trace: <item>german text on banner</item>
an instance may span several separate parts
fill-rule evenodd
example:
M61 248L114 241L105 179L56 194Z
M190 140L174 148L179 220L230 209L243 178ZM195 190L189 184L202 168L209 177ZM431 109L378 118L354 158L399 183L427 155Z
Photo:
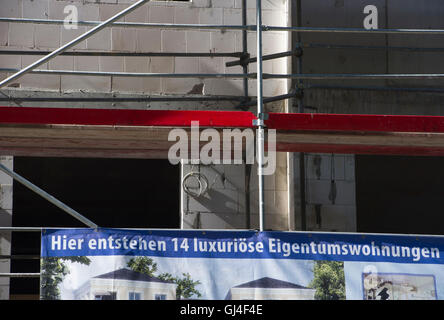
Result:
M92 300L173 300L177 299L234 300L254 299L259 300L277 299L304 300L429 300L444 299L444 237L428 236L287 232L156 230L87 229L46 229L42 231L41 266L41 299Z

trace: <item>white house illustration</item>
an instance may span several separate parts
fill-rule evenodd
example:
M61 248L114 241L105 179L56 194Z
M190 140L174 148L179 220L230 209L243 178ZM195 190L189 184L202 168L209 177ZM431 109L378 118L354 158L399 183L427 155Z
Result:
M164 281L126 268L122 268L111 272L99 275L89 280L74 292L74 299L77 300L176 300L176 284L168 281Z
M231 300L314 300L315 289L308 288L297 284L267 277L266 277L241 284L230 289L227 295L226 299Z

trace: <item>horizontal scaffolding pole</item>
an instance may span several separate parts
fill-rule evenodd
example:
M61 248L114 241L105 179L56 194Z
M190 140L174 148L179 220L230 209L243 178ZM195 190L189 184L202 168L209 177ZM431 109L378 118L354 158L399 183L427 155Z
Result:
M3 278L39 278L41 274L39 273L0 273L0 277Z
M316 27L295 27L273 26L263 26L263 31L285 31L294 32L317 33L348 33L371 34L407 34L430 35L444 35L444 29L400 29L402 28L394 29L396 28L388 29L375 29L353 28L338 28Z
M97 76L133 77L164 78L222 78L241 79L246 78L257 79L257 73L242 74L236 73L213 74L203 73L141 73L119 72L87 71L53 70L44 70L36 69L28 72L34 74L57 75ZM275 74L263 73L263 79L291 79L314 80L344 80L348 79L353 80L370 80L393 79L435 79L444 78L444 74L440 73L436 74ZM0 68L0 73L10 73L18 71L20 69Z
M346 79L355 80L364 80L399 79L429 79L434 80L444 78L444 74L440 73L434 74L351 74L263 74L264 79L281 79L285 78L290 79L313 80L348 80Z
M34 260L38 260L40 259L40 255L0 255L0 260Z
M251 78L255 78L257 74L250 74L228 73L223 74L211 73L149 73L115 72L93 71L81 71L59 70L44 70L37 69L28 72L34 74L59 75L66 75L89 76L104 76L127 77L161 78L229 78L236 79ZM19 71L21 69L0 68L0 73L11 73Z
M280 31L299 32L336 33L350 33L373 34L413 34L444 35L444 29L404 29L400 28L384 29L345 28L310 27L298 27L270 26L262 25L262 31ZM244 30L257 31L257 25L226 25L204 24L184 24L162 23L148 23L126 22L113 22L111 26L118 27L143 28L158 28L181 29L207 29L230 30ZM0 22L25 23L62 25L66 22L63 20L36 19L20 18L0 18ZM102 21L78 21L76 25L83 26L89 26L93 27L102 23Z
M298 48L310 49L314 48L331 49L354 49L358 50L362 49L369 50L389 50L398 51L419 52L440 52L444 51L444 47L414 47L392 46L375 46L353 45L342 45L330 44L308 43L300 43Z
M244 101L246 97L242 96L203 96L195 97L191 96L183 97L114 97L22 97L10 96L4 97L0 96L0 101L23 102L160 102L164 101L168 102L173 101L180 101L184 102L189 101L207 102L212 101Z
M67 52L63 52L59 55L68 56L101 56L124 57L241 57L243 53L239 52L229 52L225 53L217 52L119 52L87 51L71 51ZM0 50L0 55L47 55L51 53L51 51L19 50Z
M207 24L184 24L162 23L148 23L126 22L116 22L112 23L113 28L114 27L147 28L157 28L180 29L206 29L229 30L255 30L256 26L254 25L247 26L239 25L229 25ZM0 18L0 22L25 23L58 25L62 25L66 22L63 20L33 19L21 18ZM99 25L102 21L78 21L77 24L79 26L89 26L93 27Z
M0 232L41 232L43 228L41 227L0 227Z
M376 86L350 86L328 85L317 85L305 84L300 88L305 89L330 89L353 90L364 90L387 91L411 92L425 92L440 93L444 93L444 88L429 88L423 87L425 88L416 87L418 88L398 87Z

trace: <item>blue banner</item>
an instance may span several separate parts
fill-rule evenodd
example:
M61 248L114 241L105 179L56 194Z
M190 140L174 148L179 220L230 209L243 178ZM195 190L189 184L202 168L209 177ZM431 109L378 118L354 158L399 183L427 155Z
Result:
M42 235L42 257L120 255L199 258L262 259L288 259L385 262L410 263L444 264L444 237L355 234L284 232L266 232L242 231L238 232L226 231L161 231L151 230L147 231L108 229L67 229L63 230L51 229L44 229Z
M222 231L198 230L133 230L101 229L46 229L42 231L41 264L41 299L120 299L130 300L153 299L274 299L312 300L317 299L390 300L444 299L444 237L438 236L383 235L373 234L288 232Z

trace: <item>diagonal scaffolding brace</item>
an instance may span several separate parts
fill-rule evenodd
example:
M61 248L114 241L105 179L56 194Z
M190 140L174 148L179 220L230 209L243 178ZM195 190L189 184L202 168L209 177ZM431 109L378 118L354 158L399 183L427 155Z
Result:
M136 3L123 10L117 14L88 31L80 36L76 38L35 62L15 73L9 77L0 82L0 88L1 88L20 78L34 69L47 62L64 52L70 48L92 36L117 20L123 17L147 2L151 0L141 0Z
M0 164L0 170L28 188L36 193L56 206L88 226L95 229L98 228L98 225L94 223L73 209L63 203L43 190L15 172L9 169L5 165Z

